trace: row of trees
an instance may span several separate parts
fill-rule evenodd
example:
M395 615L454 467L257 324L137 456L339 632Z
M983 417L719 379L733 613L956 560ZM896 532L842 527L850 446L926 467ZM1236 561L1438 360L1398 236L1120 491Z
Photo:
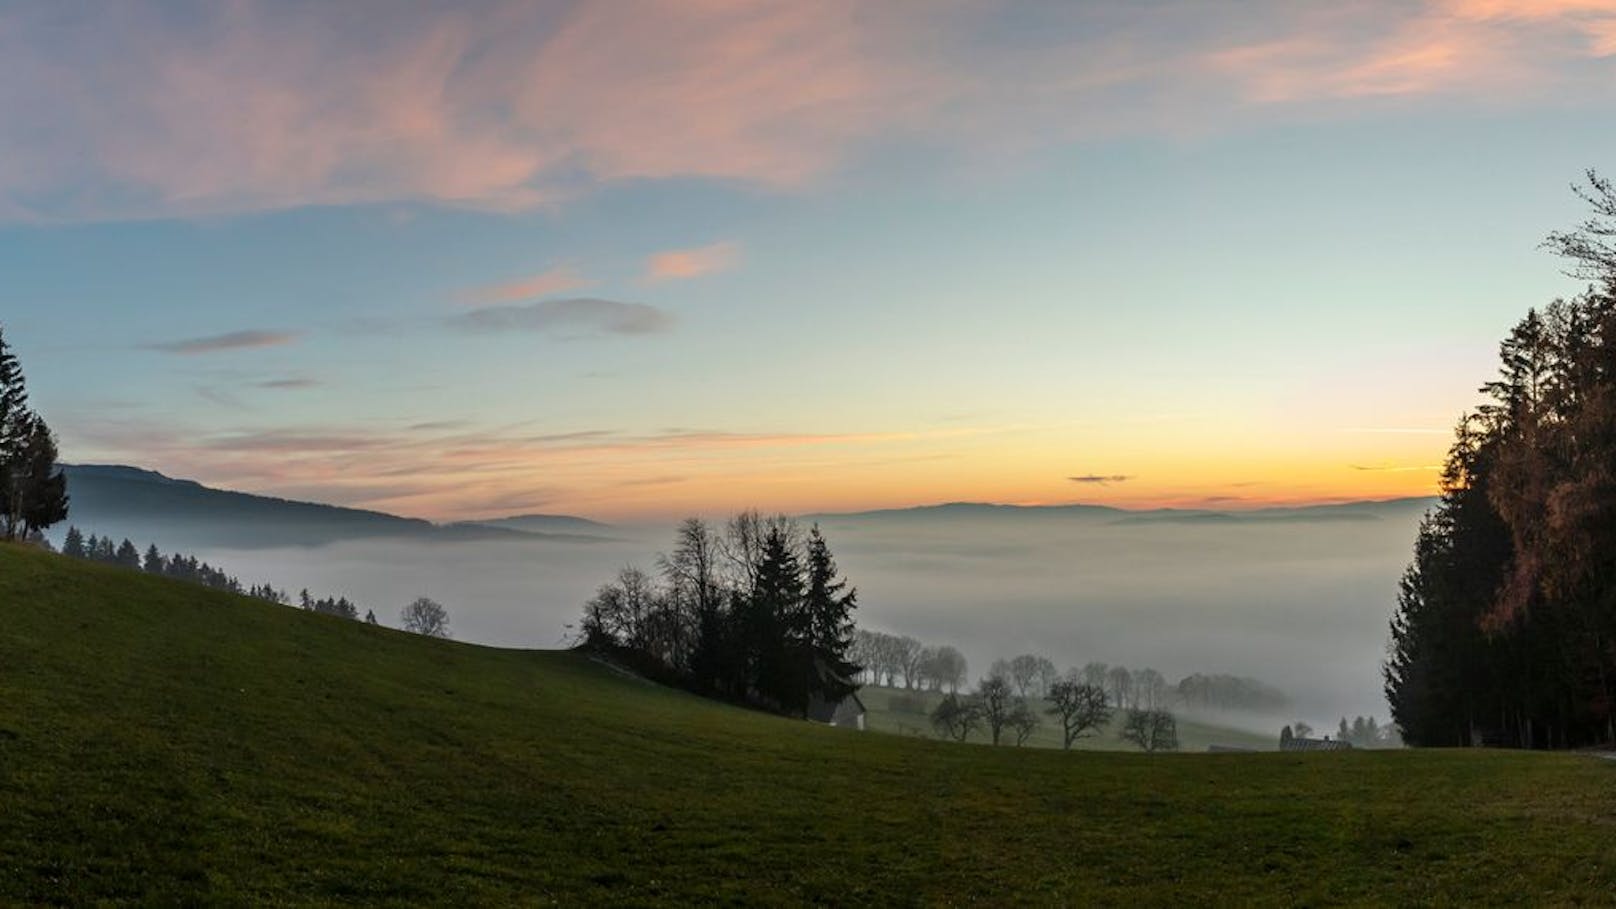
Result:
M155 545L149 545L143 552L127 537L117 544L111 536L99 537L92 533L87 537L75 526L69 526L60 552L64 555L198 584L206 587L249 596L284 605L288 603L287 595L268 584L243 587L238 579L194 556L177 553L165 556Z
M686 520L678 529L673 550L658 557L656 576L633 567L625 568L585 605L581 628L584 644L617 652L707 694L752 703L796 715L805 715L814 701L836 703L857 689L861 667L854 658L856 591L840 576L829 546L816 524L806 531L788 516L764 517L752 510L733 517L720 531L697 517Z
M1045 705L1041 713L1057 722L1064 749L1071 749L1078 740L1101 733L1111 721L1114 713L1111 696L1104 688L1085 680L1082 671L1074 669L1035 690L1039 680L1020 685L1007 673L1015 661L1000 661L969 695L950 692L938 704L929 718L938 736L962 742L978 731L984 732L994 746L1013 738L1015 746L1022 746L1043 723L1035 698L1041 698ZM1176 721L1169 711L1152 708L1127 708L1118 736L1148 752L1177 749Z
M1374 717L1357 716L1350 722L1343 716L1340 720L1334 736L1336 740L1347 742L1359 748L1399 748L1402 743L1395 725L1380 725ZM1282 741L1291 737L1308 738L1314 736L1315 728L1303 721L1297 721L1284 727L1281 732Z
M1421 524L1412 563L1402 578L1384 676L1393 718L1408 743L1418 745L1503 744L1524 747L1570 747L1616 741L1616 241L1616 187L1592 172L1579 193L1593 208L1592 218L1574 230L1549 236L1548 245L1570 261L1574 273L1593 281L1582 295L1527 313L1501 345L1499 375L1481 388L1486 402L1461 419L1442 474L1440 502Z
M968 679L968 665L965 657L959 650L949 645L927 646L914 638L858 628L854 635L849 659L862 668L862 681L872 685L925 690L958 692Z
M143 552L127 537L116 545L110 536L85 535L75 526L70 526L64 538L61 553L65 556L101 563L252 597L280 605L294 605L286 592L266 583L244 587L237 578L192 555L177 553L165 555L152 543ZM401 625L404 630L435 637L450 638L447 610L438 602L422 597L406 606L401 613ZM315 597L306 588L298 594L296 606L309 611L359 621L360 617L357 605L345 597ZM379 624L373 610L367 610L362 620L368 624Z
M0 536L7 540L31 538L68 517L67 479L59 467L56 439L43 418L30 407L26 384L19 361L5 340L3 327L0 327Z
M1068 671L1064 677L1050 659L1030 653L993 661L987 677L1005 679L1019 698L1049 698L1056 684L1063 679L1077 680L1104 691L1112 707L1123 710L1165 710L1177 704L1189 710L1241 710L1270 713L1285 709L1290 703L1285 693L1259 680L1223 674L1191 674L1172 686L1163 674L1152 668L1131 669L1096 661ZM967 665L964 655L952 646L927 646L913 638L860 629L854 638L853 659L864 667L864 681L873 685L958 693L965 684Z

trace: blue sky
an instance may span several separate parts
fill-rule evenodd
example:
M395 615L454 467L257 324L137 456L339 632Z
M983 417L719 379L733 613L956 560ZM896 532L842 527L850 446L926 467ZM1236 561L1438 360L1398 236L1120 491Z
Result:
M1536 243L1582 214L1567 184L1616 157L1611 124L1616 2L1350 3L1328 11L1277 4L776 4L715 2L425 5L402 14L391 4L14 5L0 20L0 319L70 460L131 462L224 485L443 518L538 510L642 518L746 506L809 510L956 500L1250 505L1431 492L1448 430L1489 371L1497 339L1526 308L1578 289Z

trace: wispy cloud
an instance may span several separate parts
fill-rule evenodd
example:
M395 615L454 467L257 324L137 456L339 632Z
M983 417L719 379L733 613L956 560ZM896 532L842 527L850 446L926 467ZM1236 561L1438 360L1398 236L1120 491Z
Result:
M268 390L302 390L318 387L322 384L318 380L307 378L282 378L256 382L255 387Z
M179 355L198 355L237 350L257 349L291 344L300 338L300 333L256 330L244 330L217 335L144 345L145 349Z
M961 432L755 432L674 427L656 431L636 432L594 428L535 432L525 427L478 428L455 420L360 431L350 426L310 425L206 431L192 426L156 425L150 420L104 419L73 426L71 444L97 452L98 457L158 467L170 473L231 487L282 495L295 491L325 501L448 518L512 510L526 496L565 490L570 502L617 490L664 485L671 487L733 476L738 464L767 462L787 471L822 462L827 451L854 448L874 453L911 452L914 446L960 436Z
M647 335L669 331L675 322L671 314L650 305L593 298L567 298L520 305L486 307L451 318L450 323L465 330L484 333L523 332L556 332L574 336L607 334L624 335Z
M1135 478L1131 475L1116 474L1110 475L1088 474L1067 477L1068 481L1080 484L1105 485L1116 483L1123 483Z
M688 279L731 269L739 261L740 249L738 244L731 242L718 242L700 247L660 252L649 257L646 264L646 278L653 280Z
M1351 464L1350 469L1363 472L1422 472L1437 471L1442 469L1440 465L1392 465L1388 464L1372 465Z
M798 191L873 143L915 139L968 154L1107 136L1234 128L1252 116L1283 116L1288 102L1434 97L1484 105L1611 94L1609 73L1588 63L1616 53L1616 11L1604 0L1356 0L1342 3L1172 1L1148 4L975 4L929 0L701 2L681 0L581 0L566 4L473 0L460 4L288 4L264 0L186 4L184 16L157 0L88 6L25 1L8 5L0 39L0 220L65 220L212 215L314 205L421 202L499 211L533 209L613 181L694 177ZM984 30L983 15L997 16L1003 27Z
M459 293L458 299L461 304L479 306L516 302L565 292L589 286L595 283L582 275L573 266L558 266L532 276L507 282L470 289Z

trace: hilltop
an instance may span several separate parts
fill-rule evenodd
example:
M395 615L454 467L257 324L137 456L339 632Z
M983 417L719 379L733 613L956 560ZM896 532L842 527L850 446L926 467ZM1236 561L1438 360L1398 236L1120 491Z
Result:
M591 543L602 538L592 533L608 528L580 518L543 516L544 522L521 518L492 521L442 524L380 512L212 488L191 480L171 478L155 471L123 465L64 465L72 506L72 522L89 533L157 542L162 548L256 548L321 545L346 540L379 539L443 542L526 539Z
M1143 755L998 749L830 729L716 704L620 675L577 653L502 650L427 639L0 545L0 876L0 902L254 903L292 901L548 902L1004 902L1380 902L1604 899L1616 886L1616 854L1605 820L1616 813L1616 765L1579 755L1496 752L1390 752L1313 755Z

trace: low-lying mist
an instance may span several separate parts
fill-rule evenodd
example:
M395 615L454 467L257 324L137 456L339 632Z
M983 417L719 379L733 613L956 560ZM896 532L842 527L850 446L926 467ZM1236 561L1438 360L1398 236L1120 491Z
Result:
M1160 670L1172 682L1194 671L1252 676L1282 688L1295 702L1288 716L1328 730L1341 715L1387 715L1378 677L1397 581L1410 552L1419 512L1406 508L1365 520L1188 522L1081 519L912 520L828 519L822 524L842 569L860 591L860 625L915 637L929 644L953 644L967 655L973 680L996 658L1029 652L1047 656L1063 667L1091 660ZM266 580L289 590L349 596L389 625L412 598L427 595L447 605L457 639L498 646L550 648L567 642L583 601L625 564L654 569L655 553L671 546L672 528L617 528L611 541L346 542L311 548L205 550L197 553L250 584Z

